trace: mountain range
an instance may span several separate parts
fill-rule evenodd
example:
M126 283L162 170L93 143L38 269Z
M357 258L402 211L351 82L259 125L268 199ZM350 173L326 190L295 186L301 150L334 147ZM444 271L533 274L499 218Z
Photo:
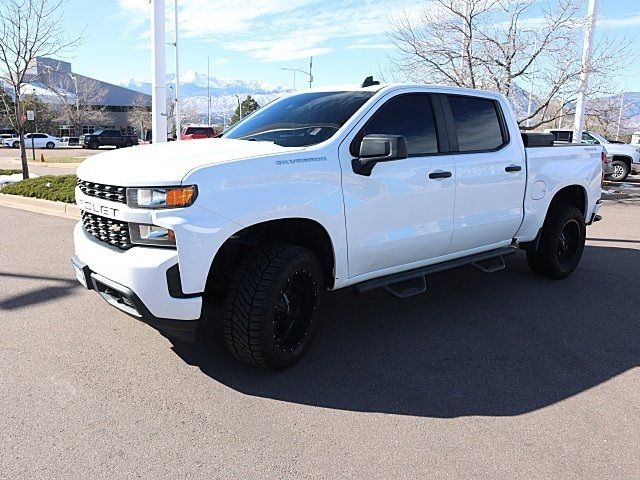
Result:
M224 123L236 109L239 100L250 94L261 106L290 91L288 87L276 86L260 80L253 80L247 81L236 79L227 79L210 76L207 83L207 75L193 70L188 70L180 74L180 93L183 115L186 121L196 123L206 121L208 92L211 96L211 114L213 123ZM640 128L640 92L626 92L624 98L624 124L631 128ZM526 116L528 97L528 92L516 86L516 93L512 101L518 117ZM151 94L151 80L130 79L119 84L122 86L139 92ZM597 105L620 103L620 95L596 99ZM175 88L175 75L169 74L167 78L167 83L170 89ZM534 110L537 103L534 96L533 103ZM170 90L167 95L173 95Z

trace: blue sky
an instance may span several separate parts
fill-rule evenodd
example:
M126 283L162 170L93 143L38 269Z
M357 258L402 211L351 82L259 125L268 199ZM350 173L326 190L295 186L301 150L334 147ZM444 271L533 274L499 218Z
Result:
M390 27L389 15L401 8L411 9L429 2L416 0L179 0L181 47L180 51L181 71L190 70L206 72L208 55L211 59L212 76L248 80L264 80L274 85L291 86L291 73L278 68L283 67L308 69L308 56L314 55L314 85L319 86L340 83L355 83L383 68L393 50L384 32ZM65 6L64 27L72 34L77 34L84 29L85 41L83 45L65 57L77 72L115 83L132 78L150 79L149 12L148 0L68 0ZM629 62L629 70L621 82L628 91L640 91L640 0L599 0L600 35L609 28L630 39L637 56ZM167 47L167 71L173 72L173 47ZM166 0L168 17L173 13L173 0ZM297 74L298 87L304 82L304 75ZM172 33L169 27L166 34L171 37Z

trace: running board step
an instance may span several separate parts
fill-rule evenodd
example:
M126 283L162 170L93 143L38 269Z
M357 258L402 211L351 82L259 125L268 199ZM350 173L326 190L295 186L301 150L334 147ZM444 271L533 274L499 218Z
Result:
M471 265L484 273L488 274L497 272L506 269L506 264L502 255L499 256L488 260L471 262ZM483 262L486 265L482 265Z
M404 299L427 292L427 283L426 276L423 275L411 280L403 281L391 284L384 285L382 288L388 293L397 298ZM402 290L398 290L393 287L401 283L405 283L413 281L413 280L417 280L419 282L417 286L409 287Z
M357 284L353 287L356 294L361 294L379 288L383 288L389 293L399 298L405 298L426 292L427 288L426 279L427 275L452 269L471 265L486 273L492 273L504 269L506 266L503 257L515 253L518 248L510 246L501 248L448 261L386 276L370 280ZM423 279L420 283L418 287L413 287L401 290L392 287L400 283L422 278ZM488 261L498 259L498 263L488 266L480 265Z

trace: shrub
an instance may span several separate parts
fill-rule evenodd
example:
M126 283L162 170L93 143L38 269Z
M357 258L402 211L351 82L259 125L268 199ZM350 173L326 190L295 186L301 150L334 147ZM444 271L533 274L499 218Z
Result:
M48 175L36 177L6 185L1 189L1 193L8 194L39 198L49 200L70 203L75 203L75 196L74 192L77 178L76 175L62 175L60 176Z
M22 173L22 170L18 169L0 169L0 175L10 175Z

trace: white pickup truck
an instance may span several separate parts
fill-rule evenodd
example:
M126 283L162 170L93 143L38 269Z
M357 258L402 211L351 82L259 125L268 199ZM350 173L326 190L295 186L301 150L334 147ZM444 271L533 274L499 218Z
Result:
M358 293L380 287L401 298L426 291L426 277L433 272L471 264L488 273L504 268L503 256L525 248L530 267L537 273L552 278L567 277L577 266L584 248L586 226L599 218L603 148L591 145L552 146L553 136L520 133L508 101L501 94L447 87L416 85L380 85L368 79L362 87L311 90L286 96L255 112L225 133L222 138L136 147L93 156L79 165L76 198L83 215L74 232L76 254L72 260L79 281L105 298L111 305L169 334L192 338L208 302L224 305L222 321L225 342L232 355L253 365L278 370L292 365L306 352L318 323L323 292L352 286Z

